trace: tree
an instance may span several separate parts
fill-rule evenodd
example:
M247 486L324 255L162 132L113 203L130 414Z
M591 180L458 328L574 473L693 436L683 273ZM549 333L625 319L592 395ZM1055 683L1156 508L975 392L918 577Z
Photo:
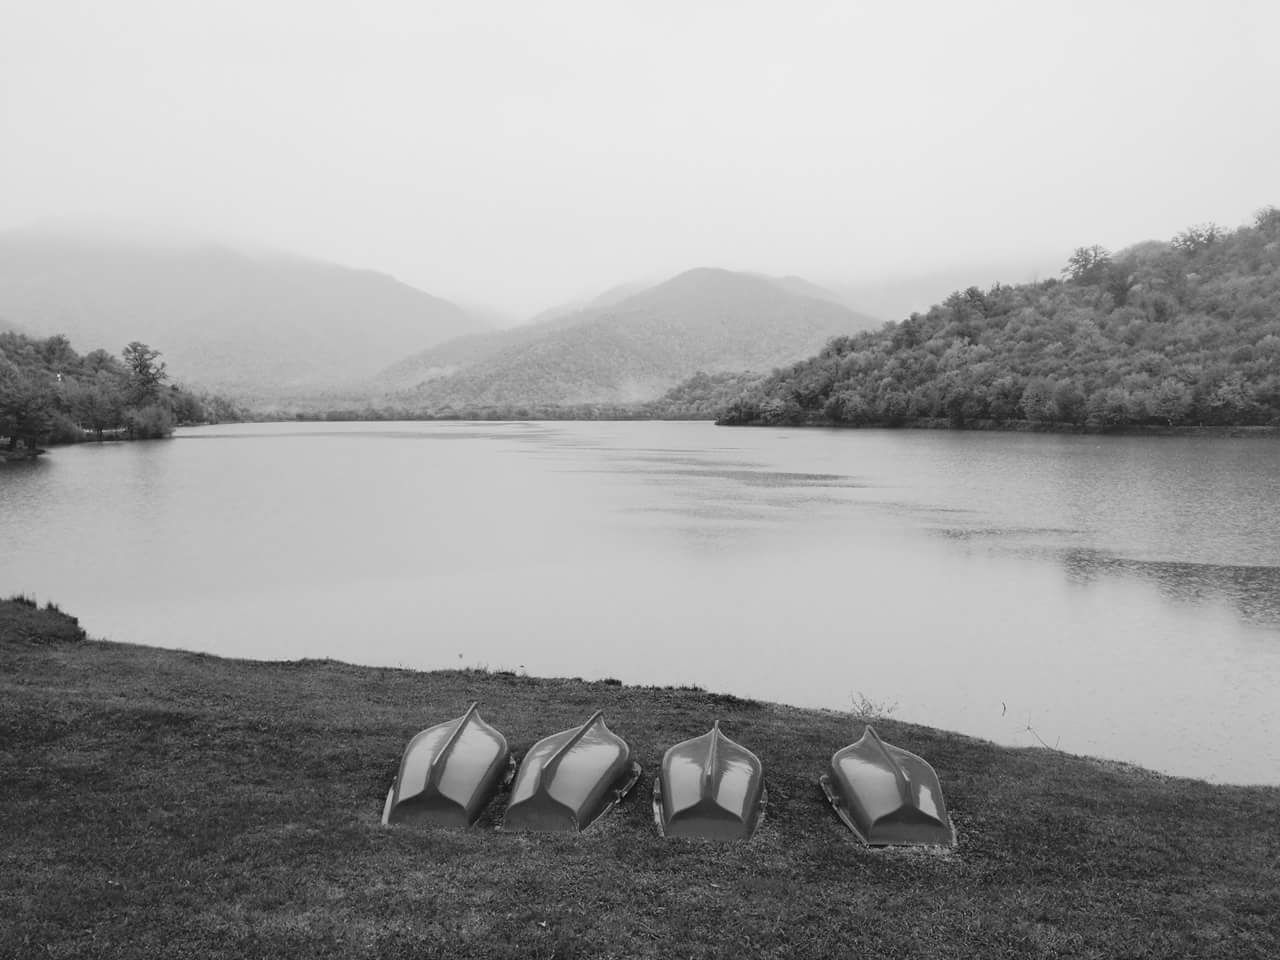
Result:
M45 368L55 374L64 374L78 367L81 361L79 356L71 347L69 340L66 336L60 334L49 337L39 345L39 352Z
M66 392L72 413L83 426L93 431L100 442L106 430L115 429L122 425L124 410L124 400L117 378L106 372L99 372L92 381L83 380L69 384Z
M129 402L135 406L144 406L157 400L160 385L168 377L164 363L160 361L160 352L139 341L133 341L123 350L122 357L128 370L129 380Z
M54 407L53 389L49 377L36 371L23 370L0 357L0 434L8 436L8 450L15 450L20 439L28 449L36 449L50 429Z
M1052 395L1052 401L1057 415L1061 420L1073 423L1083 423L1087 416L1086 407L1086 396L1077 382L1073 380L1063 380L1053 386Z
M1191 389L1183 383L1173 378L1166 378L1152 390L1151 415L1164 420L1171 426L1182 421L1186 417L1192 406L1193 400Z
M172 433L174 426L173 414L168 407L160 404L154 404L139 408L132 408L125 411L124 422L129 438L134 440L167 437Z
M1022 394L1020 405L1026 418L1034 421L1049 422L1058 419L1058 409L1053 397L1054 386L1044 378L1037 377L1027 383Z
M1104 280L1112 259L1110 252L1102 246L1096 244L1091 246L1076 248L1062 272L1067 279L1079 283L1092 283Z
M86 373L95 375L100 372L105 371L112 373L124 372L119 360L107 351L100 348L92 351L85 355L82 361L82 367Z
M1176 235L1171 242L1174 247L1184 252L1193 254L1207 248L1223 238L1223 229L1211 222L1204 224L1194 225Z

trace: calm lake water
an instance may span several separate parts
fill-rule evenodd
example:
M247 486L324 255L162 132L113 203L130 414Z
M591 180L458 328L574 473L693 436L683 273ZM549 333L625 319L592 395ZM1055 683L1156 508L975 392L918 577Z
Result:
M893 717L1022 745L1039 743L1224 782L1280 783L1280 442L1264 440L717 428L706 423L250 424L186 430L170 441L61 448L36 463L0 465L0 593L24 592L60 603L98 637L257 658L331 657L360 663L425 667L481 666L638 683L687 684L793 704L845 708L856 695L897 707Z

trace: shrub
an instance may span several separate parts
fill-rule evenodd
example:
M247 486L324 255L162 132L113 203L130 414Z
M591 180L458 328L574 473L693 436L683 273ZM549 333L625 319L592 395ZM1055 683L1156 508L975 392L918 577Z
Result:
M131 439L149 439L167 437L172 434L175 424L172 414L168 408L157 404L153 404L144 407L127 411L125 415L125 425Z

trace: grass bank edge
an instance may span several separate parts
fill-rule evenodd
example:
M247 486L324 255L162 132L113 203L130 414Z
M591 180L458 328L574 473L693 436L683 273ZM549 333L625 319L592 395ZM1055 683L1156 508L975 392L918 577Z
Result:
M1133 955L1269 956L1280 948L1280 788L1220 786L1034 747L1013 748L891 719L876 723L887 739L925 757L937 769L960 839L955 852L942 858L864 849L836 822L815 781L832 752L855 738L862 726L845 713L771 704L688 688L629 687L610 680L540 679L508 671L422 671L357 666L330 660L253 661L82 638L65 614L26 602L0 604L0 729L8 752L0 808L8 881L0 880L0 937L86 955L147 955L148 943L163 940L175 956L603 956L838 956L854 948L916 956ZM474 698L520 756L537 739L602 708L646 769L631 797L581 836L513 835L500 831L502 795L471 832L413 831L379 826L380 808L408 738L428 724L459 713ZM720 845L658 839L648 807L653 773L664 748L718 719L764 761L770 814L751 843ZM35 616L51 629L18 637L7 624Z

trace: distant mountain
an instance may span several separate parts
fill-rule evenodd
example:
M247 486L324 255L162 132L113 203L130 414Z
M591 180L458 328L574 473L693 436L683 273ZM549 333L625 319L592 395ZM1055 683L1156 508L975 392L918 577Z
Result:
M278 395L364 379L410 351L485 327L457 306L382 274L284 254L248 252L208 242L147 240L63 229L30 229L0 233L0 316L34 335L66 334L73 342L102 344L115 351L138 339L161 351L172 375L184 382L249 394Z
M429 380L450 375L510 349L531 343L552 331L574 325L589 317L592 310L610 306L645 288L641 284L623 284L612 287L593 298L559 305L540 312L525 324L479 334L463 336L429 347L393 364L379 373L373 386L375 390L385 393L401 392L415 388Z
M700 267L606 305L598 304L476 342L475 338L443 345L387 372L387 384L404 384L399 400L431 409L626 403L652 400L696 372L764 371L814 353L832 337L874 327L878 322L840 304L835 294L821 297L795 292L796 278L786 280ZM406 380L424 372L431 374L409 389Z
M848 297L845 293L816 284L798 276L791 275L783 277L764 277L783 289L798 296L807 297L839 304L848 308L865 310L860 303L858 308L853 307L857 300Z
M638 283L622 283L609 288L593 297L575 300L545 309L533 317L529 323L534 325L562 320L587 310L611 306L647 288L650 284Z
M459 300L454 303L465 313L479 324L483 328L497 330L506 329L521 324L523 317L518 314L486 303L467 300Z

